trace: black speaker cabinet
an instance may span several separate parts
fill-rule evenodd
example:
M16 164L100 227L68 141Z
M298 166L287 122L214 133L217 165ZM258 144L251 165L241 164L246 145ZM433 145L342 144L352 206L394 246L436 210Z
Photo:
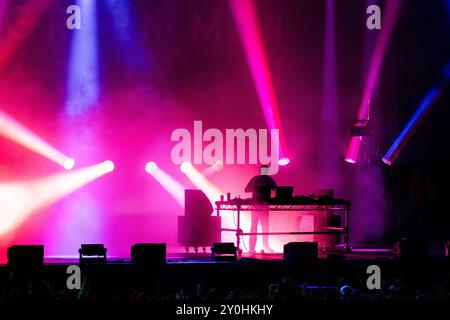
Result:
M290 262L313 262L317 260L318 256L318 242L291 242L284 245L284 251L283 256L285 261Z
M44 260L44 245L15 245L8 248L7 253L8 261L8 265L10 268L17 269L17 268L30 269L38 268L43 266Z
M178 243L186 247L209 247L215 242L220 242L221 238L221 217L211 216L206 219L201 220L193 218L182 216L178 216Z
M133 263L147 265L160 265L166 263L166 244L164 243L159 244L153 243L136 243L131 248L131 259Z

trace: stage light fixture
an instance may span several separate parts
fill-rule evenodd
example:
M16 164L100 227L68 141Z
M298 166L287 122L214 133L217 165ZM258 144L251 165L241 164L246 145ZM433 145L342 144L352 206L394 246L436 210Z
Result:
M153 174L158 168L157 164L155 162L151 161L152 162L148 162L145 167L146 172L150 173L148 174Z
M366 78L364 89L359 106L357 119L369 119L369 109L370 101L376 86L386 50L388 44L403 2L403 0L399 0L397 1L388 1L383 18L384 22L375 44L375 48L372 55L369 69ZM345 159L348 163L357 163L358 155L361 143L361 138L354 136L352 136L349 143Z
M346 156L345 161L351 164L356 164L356 160L351 158L352 157L347 157Z
M115 167L115 166L114 162L110 160L107 160L103 162L104 167L106 172L110 172L114 171Z
M220 160L216 160L212 167L212 168L214 172L219 172L223 169L224 165L224 163Z
M211 259L214 261L237 261L237 249L234 243L232 242L214 242L210 249L211 251Z
M346 154L345 161L351 164L356 164L359 153L361 142L362 137L368 136L370 135L368 127L369 123L369 117L366 119L360 119L356 120L350 130L351 140ZM370 113L370 111L367 112ZM369 106L368 109L369 111Z
M68 158L64 161L63 166L66 170L72 170L75 165L75 160L72 158Z
M278 164L281 166L285 166L289 164L290 163L290 159L286 157L282 157L284 158L279 159Z
M189 170L193 168L191 163L186 161L184 162L180 165L180 168L181 172L185 173L189 171Z
M104 244L81 244L81 246L79 250L78 249L79 257L79 262L80 264L89 263L106 263L107 261L107 248L105 248Z
M391 166L393 163L393 161L392 161L387 158L383 157L382 160L385 164Z

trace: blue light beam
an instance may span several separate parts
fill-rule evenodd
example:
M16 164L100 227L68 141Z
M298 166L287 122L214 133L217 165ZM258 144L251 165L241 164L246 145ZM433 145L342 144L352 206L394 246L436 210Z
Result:
M99 95L99 71L98 60L96 2L89 0L77 0L76 2L79 6L81 10L81 29L73 30L73 34L70 51L69 64L69 68L67 84L67 91L66 112L70 118L75 118L89 110L97 103Z
M424 98L415 112L404 127L399 135L385 154L381 160L388 165L392 165L401 150L408 141L424 118L427 115L440 93L440 86L434 86L429 90L427 94Z

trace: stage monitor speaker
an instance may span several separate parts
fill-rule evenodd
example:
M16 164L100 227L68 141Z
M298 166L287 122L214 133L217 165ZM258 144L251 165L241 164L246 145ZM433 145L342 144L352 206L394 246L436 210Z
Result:
M233 242L226 242L222 243L218 242L214 242L211 248L211 252L215 254L236 254L237 250Z
M160 265L166 263L166 244L164 243L159 244L153 243L136 243L131 248L131 259L133 263L144 265Z
M428 244L425 239L417 238L402 238L394 244L394 252L400 259L405 260L421 258L424 258L428 256Z
M8 262L8 267L15 269L36 269L42 267L44 262L44 245L15 245L8 248L7 252Z
M317 260L318 256L318 242L291 242L284 245L283 256L285 261L290 262L313 262Z
M233 261L237 261L237 249L235 245L231 242L222 243L218 242L215 242L211 247L211 256L212 260L218 261L219 260Z
M106 255L107 251L103 244L82 244L80 249L78 250L79 254L79 260L80 264L83 263L106 263L107 259Z

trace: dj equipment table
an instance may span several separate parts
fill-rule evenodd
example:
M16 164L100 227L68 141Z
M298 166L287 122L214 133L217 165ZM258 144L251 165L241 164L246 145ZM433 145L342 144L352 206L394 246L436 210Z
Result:
M215 202L216 206L216 213L219 217L221 211L233 211L237 212L237 222L236 229L224 228L220 230L224 232L236 232L236 244L239 255L241 254L240 243L240 237L248 235L294 235L335 234L344 235L345 250L350 253L351 249L349 242L350 233L349 228L349 223L350 201L339 199L314 200L312 197L300 197L300 199L295 198L291 201L287 202L280 202L275 199L270 200L268 203L260 203L252 199L243 199L237 198L226 201L219 201ZM292 232L260 232L252 233L243 231L240 226L241 222L241 211L297 211L317 213L326 212L330 214L334 212L341 213L343 216L340 227L327 227L328 231Z

